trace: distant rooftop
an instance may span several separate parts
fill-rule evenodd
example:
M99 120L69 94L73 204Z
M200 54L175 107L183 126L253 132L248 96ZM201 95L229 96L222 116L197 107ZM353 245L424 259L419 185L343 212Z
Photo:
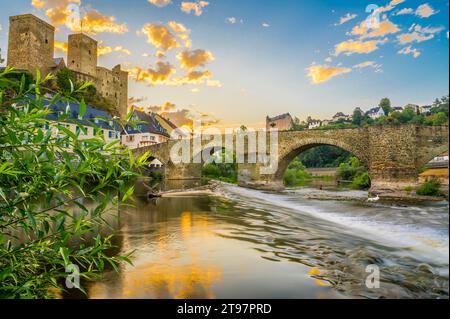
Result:
M148 114L144 112L135 111L133 116L133 120L145 122L143 123L137 123L137 126L135 127L128 125L126 128L126 133L130 134L134 134L149 133L161 135L170 138L170 136L166 129L165 130L158 121L153 114Z

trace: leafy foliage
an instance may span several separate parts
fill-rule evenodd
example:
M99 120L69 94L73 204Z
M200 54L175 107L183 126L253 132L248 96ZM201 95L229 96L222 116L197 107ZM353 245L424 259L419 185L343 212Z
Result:
M238 176L237 171L237 167L236 160L232 161L235 163L227 163L226 159L229 157L235 155L227 154L224 149L223 151L215 153L211 162L204 165L202 169L202 175L204 179L209 180L218 180L229 183L237 183Z
M438 196L442 195L441 185L438 179L433 179L429 181L427 181L417 188L416 191L417 194L423 196Z
M94 106L99 109L103 110L111 114L117 115L117 111L112 102L108 99L98 94L97 89L91 82L87 87L85 82L81 82L77 80L75 73L71 70L67 68L61 68L56 74L56 89L66 96L69 95L76 98L80 100L83 99L89 104Z
M369 174L367 170L361 162L355 157L350 157L349 162L342 163L339 167L337 173L338 178L342 180L352 182L351 187L357 189L366 189L370 188L371 184Z
M304 152L299 155L299 160L308 168L331 168L338 167L342 163L348 161L351 155L351 154L344 150L340 148L332 146L318 146Z
M105 219L108 213L117 209L121 202L130 198L135 188L127 186L131 179L139 175L139 171L149 154L135 160L131 153L114 142L107 144L102 133L90 139L79 140L80 132L86 129L80 124L76 134L60 123L68 119L68 114L61 114L57 123L50 123L47 119L51 111L44 103L45 98L41 92L41 84L52 79L51 75L42 80L38 70L35 83L27 87L25 77L19 82L8 79L11 69L6 69L0 76L0 298L43 298L52 297L51 288L64 289L65 269L72 263L80 268L80 277L87 280L96 279L108 264L118 270L118 263L129 260L128 256L109 257L106 251L113 246L110 235L102 235L108 224ZM82 94L89 82L65 96L57 92L50 99L50 105L60 100L67 102L73 99L71 95ZM88 208L87 201L94 203L94 207Z
M284 182L285 185L289 187L299 186L301 185L306 181L311 179L312 177L309 173L306 168L300 160L301 159L297 158L295 160L291 162L286 171L283 178Z
M380 101L379 105L383 110L385 115L387 116L391 113L392 109L392 107L391 102L389 98L384 98Z

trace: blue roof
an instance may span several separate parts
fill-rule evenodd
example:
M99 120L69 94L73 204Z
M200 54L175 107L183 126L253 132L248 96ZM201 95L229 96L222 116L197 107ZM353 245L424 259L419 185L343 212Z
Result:
M47 119L54 121L58 121L61 115L66 113L68 107L70 112L68 118L63 121L68 122L76 123L89 126L90 125L94 125L99 127L103 129L120 131L120 127L117 123L113 122L113 117L106 112L101 110L99 110L87 105L86 107L86 111L83 117L79 118L80 103L68 102L60 100L56 101L54 104L50 104L50 100L43 99L43 105L49 107L53 112L47 116Z
M141 121L145 123L137 123L136 128L130 125L126 126L126 133L131 134L150 133L162 135L167 137L171 137L168 132L160 123L153 114L148 114L143 112L135 111L132 119L136 121Z

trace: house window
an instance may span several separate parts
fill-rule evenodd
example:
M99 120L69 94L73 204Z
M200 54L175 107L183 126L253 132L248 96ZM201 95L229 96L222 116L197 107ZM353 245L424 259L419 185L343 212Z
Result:
M135 137L133 136L135 135L128 135L126 138L126 142L131 143L129 142L134 142Z
M157 140L156 139L155 136L150 136L150 140L153 141Z
M116 139L117 137L116 132L112 131L108 131L110 132L107 134L109 134L109 138L112 139Z

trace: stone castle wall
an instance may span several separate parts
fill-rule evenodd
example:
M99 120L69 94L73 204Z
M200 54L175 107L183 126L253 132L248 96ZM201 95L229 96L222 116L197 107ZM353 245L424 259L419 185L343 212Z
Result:
M10 17L10 27L8 43L8 55L7 59L8 65L21 70L27 70L35 76L36 67L38 67L43 76L49 73L51 68L54 64L53 60L54 52L54 36L55 28L47 23L30 14L16 16Z
M84 34L70 34L68 41L68 46L67 67L74 71L79 81L90 81L94 83L97 88L98 93L110 101L115 107L118 113L122 118L126 117L128 106L128 72L122 70L119 64L111 70L97 66L98 60L97 54L98 50L98 45L97 41ZM7 64L18 69L27 70L34 74L37 66L43 76L57 69L54 60L54 37L55 29L54 27L31 14L10 17L10 26Z

